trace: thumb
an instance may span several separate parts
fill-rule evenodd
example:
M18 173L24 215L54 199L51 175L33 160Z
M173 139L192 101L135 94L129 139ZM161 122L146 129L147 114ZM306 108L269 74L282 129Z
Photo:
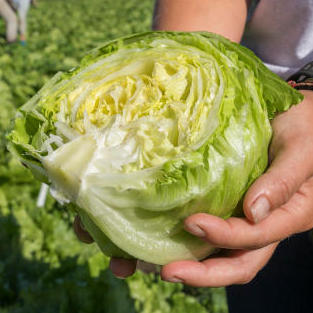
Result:
M245 195L243 206L244 213L249 220L256 223L262 220L270 214L271 210L279 207L288 201L299 188L309 177L313 175L313 163L311 159L312 151L304 151L304 146L296 143L294 145L285 147L277 154L268 170L254 182Z

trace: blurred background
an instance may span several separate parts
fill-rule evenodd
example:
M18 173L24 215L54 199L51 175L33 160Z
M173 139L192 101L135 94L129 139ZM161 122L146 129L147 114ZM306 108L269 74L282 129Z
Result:
M37 207L36 202L41 185L32 178L31 174L16 161L7 151L5 137L17 108L24 103L40 89L42 85L58 71L68 70L76 65L84 54L107 40L132 33L150 30L154 3L152 0L38 0L30 6L27 17L27 35L17 37L15 41L8 43L6 37L6 25L4 19L0 17L0 313L98 313L206 313L228 313L224 288L194 288L162 282L157 275L152 274L146 275L139 272L125 280L116 279L107 268L109 259L102 255L94 244L88 246L78 241L72 229L73 216L48 196L44 207Z

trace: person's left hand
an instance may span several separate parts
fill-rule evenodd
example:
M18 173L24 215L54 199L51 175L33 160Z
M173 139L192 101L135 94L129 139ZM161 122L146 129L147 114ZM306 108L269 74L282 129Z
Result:
M191 216L185 220L185 229L191 233L204 239L211 245L222 248L226 248L225 255L209 258L201 262L191 261L185 261L173 262L163 267L161 274L163 279L172 282L181 282L189 285L201 287L211 287L226 286L234 284L242 284L250 282L269 260L278 244L282 240L293 234L309 230L313 227L313 91L304 91L305 100L299 105L276 117L272 123L274 134L270 150L271 165L265 174L255 181L246 194L243 207L246 218L237 218L233 217L226 220L207 214L198 214Z

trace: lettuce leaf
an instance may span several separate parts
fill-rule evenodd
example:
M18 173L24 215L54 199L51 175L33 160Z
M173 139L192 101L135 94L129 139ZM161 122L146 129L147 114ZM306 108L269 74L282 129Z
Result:
M104 253L110 256L134 257L153 263L162 264L181 259L202 259L213 251L213 247L184 231L182 222L187 216L199 212L204 212L225 218L235 214L238 203L252 182L266 169L268 148L272 134L270 120L277 114L302 101L302 95L290 87L276 75L269 71L251 51L220 36L204 32L147 32L114 40L94 50L84 58L79 66L66 73L59 73L19 110L14 129L9 136L10 148L32 171L38 179L50 183L54 196L62 202L73 204L81 219Z

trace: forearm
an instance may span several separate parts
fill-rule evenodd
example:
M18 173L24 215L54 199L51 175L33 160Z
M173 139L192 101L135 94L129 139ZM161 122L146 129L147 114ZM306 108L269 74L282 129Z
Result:
M239 42L241 39L243 32L247 15L247 0L156 0L153 24L153 29L158 30L189 31L207 31L216 33L224 36L234 41Z

